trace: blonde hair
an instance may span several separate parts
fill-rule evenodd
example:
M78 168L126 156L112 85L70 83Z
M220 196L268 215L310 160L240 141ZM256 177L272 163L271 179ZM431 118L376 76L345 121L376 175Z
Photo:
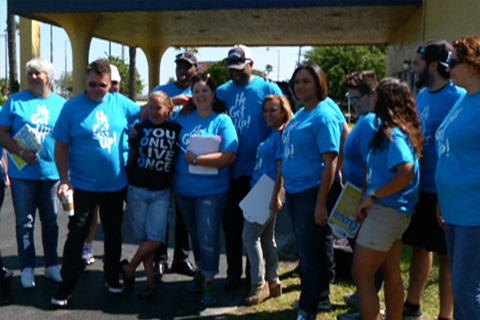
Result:
M280 105L285 113L285 118L284 116L283 124L284 126L289 123L289 121L293 118L293 114L291 106L288 100L285 96L275 95L269 95L265 97L265 98L262 105L262 111L265 106L266 102L271 101L277 101Z

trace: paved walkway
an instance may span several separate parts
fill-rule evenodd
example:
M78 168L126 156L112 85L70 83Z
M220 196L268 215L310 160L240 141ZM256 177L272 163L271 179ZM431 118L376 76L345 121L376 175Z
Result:
M158 286L155 299L147 301L140 300L135 296L142 287L146 281L142 270L137 271L137 279L132 293L115 296L108 294L105 289L102 269L103 247L103 235L99 226L94 244L96 262L87 269L82 276L67 308L56 310L50 307L50 298L59 286L48 279L43 278L43 253L39 221L36 222L35 237L37 253L36 284L36 289L27 291L22 288L20 282L20 273L17 260L15 232L15 220L10 195L10 190L7 190L4 204L0 216L0 247L4 261L4 265L16 272L11 282L14 301L12 305L0 307L0 320L10 320L85 319L223 319L224 314L236 309L242 302L247 293L247 283L243 283L240 289L232 293L223 291L223 285L226 274L226 263L223 242L220 261L220 272L217 278L218 301L215 307L205 308L200 302L200 295L185 292L185 285L191 279L185 276L168 273L163 277L163 282ZM281 212L277 225L277 241L280 248L284 249L285 254L291 256L291 248L292 236L290 232L290 222L285 212ZM137 247L137 243L133 236L127 219L124 219L124 240L122 257L130 259L133 255ZM62 254L66 231L67 219L61 210L58 221L60 229L59 253ZM173 249L169 247L169 259L173 257ZM173 223L170 234L173 239Z

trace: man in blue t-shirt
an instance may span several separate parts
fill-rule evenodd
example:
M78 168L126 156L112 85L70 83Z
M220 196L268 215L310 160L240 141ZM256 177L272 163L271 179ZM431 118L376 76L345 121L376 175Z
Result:
M437 252L440 263L439 289L440 295L440 309L438 319L451 319L453 310L453 298L451 290L449 265L444 230L440 226L436 218L437 193L434 180L437 157L435 146L435 135L438 128L457 100L465 94L463 89L456 87L449 79L448 65L447 61L453 50L452 46L446 41L426 42L417 49L412 70L416 81L415 85L419 88L426 87L418 95L416 101L423 138L423 156L420 163L420 190L419 199L409 227L403 236L404 243L413 246L413 253L411 262L408 294L404 306L404 317L419 318L423 315L420 306L423 293L433 260L432 252Z
M89 65L87 75L87 91L65 103L52 134L55 139L55 160L60 177L58 193L60 198L65 198L69 192L74 191L74 215L69 218L68 233L64 248L62 274L63 281L59 289L51 300L52 305L60 307L66 306L83 269L82 248L91 226L96 205L98 205L105 236L104 246L105 256L104 264L105 284L110 294L120 294L123 290L119 278L122 238L121 231L123 212L123 201L127 180L123 155L126 130L141 114L141 107L119 93L109 93L111 78L111 71L109 61L105 59L99 59Z
M174 104L173 114L172 117L175 117L184 105L188 103L192 97L191 82L192 77L196 76L198 71L198 62L196 56L190 52L184 52L177 55L175 60L176 66L176 81L165 85L157 86L153 91L162 91L168 94ZM174 255L171 267L171 271L189 276L193 276L195 271L193 264L188 259L188 254L190 250L189 237L182 215L175 203L175 244ZM156 250L155 255L155 272L157 277L161 277L168 268L167 260L168 260L167 250L168 244L168 236L165 245Z
M238 288L242 274L242 263L243 245L242 241L243 221L243 214L238 204L250 190L250 183L255 165L257 146L270 135L271 130L264 121L262 107L265 97L272 94L283 95L279 87L275 84L252 74L253 68L253 57L250 49L243 45L237 45L228 52L227 66L232 80L220 86L216 92L218 99L225 103L229 114L232 119L236 129L239 141L239 147L231 178L227 208L224 216L223 227L225 235L227 262L228 267L225 288L231 290Z

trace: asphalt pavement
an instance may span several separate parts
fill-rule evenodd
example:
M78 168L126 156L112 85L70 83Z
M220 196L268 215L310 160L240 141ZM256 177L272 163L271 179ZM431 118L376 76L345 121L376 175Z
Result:
M233 292L227 292L222 288L226 277L226 259L222 233L220 269L216 282L218 293L218 300L215 306L207 308L200 303L200 294L185 292L185 286L192 278L185 276L167 272L158 286L154 298L150 300L139 300L137 294L146 282L142 267L137 270L137 276L133 291L116 296L109 294L104 286L103 267L103 235L100 224L94 241L95 261L82 275L67 307L62 309L51 308L50 299L58 287L56 283L43 277L44 268L40 221L37 213L35 231L35 243L37 259L36 276L36 288L31 290L23 289L20 282L20 273L17 256L17 247L15 237L15 219L9 190L7 190L4 203L0 215L0 248L5 266L14 271L14 275L11 281L12 293L14 301L11 305L0 307L0 320L4 320L91 319L107 320L136 319L223 319L226 313L234 312L237 307L241 306L249 288L244 278L240 289ZM290 220L285 211L278 214L276 233L277 243L283 259L293 259L293 236L291 231ZM127 218L123 220L123 237L122 258L130 259L135 253L138 243L134 237ZM60 208L58 219L59 227L59 255L62 256L63 246L66 236L68 219ZM173 255L173 223L171 223L168 253L170 266ZM193 253L189 258L193 263Z

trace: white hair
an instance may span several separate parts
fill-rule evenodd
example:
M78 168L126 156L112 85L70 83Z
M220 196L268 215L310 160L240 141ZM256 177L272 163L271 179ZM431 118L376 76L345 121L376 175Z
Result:
M40 72L42 72L46 74L48 79L48 84L52 83L54 79L55 74L55 70L53 64L50 62L41 58L34 58L32 59L26 63L26 72L27 74L33 70Z

